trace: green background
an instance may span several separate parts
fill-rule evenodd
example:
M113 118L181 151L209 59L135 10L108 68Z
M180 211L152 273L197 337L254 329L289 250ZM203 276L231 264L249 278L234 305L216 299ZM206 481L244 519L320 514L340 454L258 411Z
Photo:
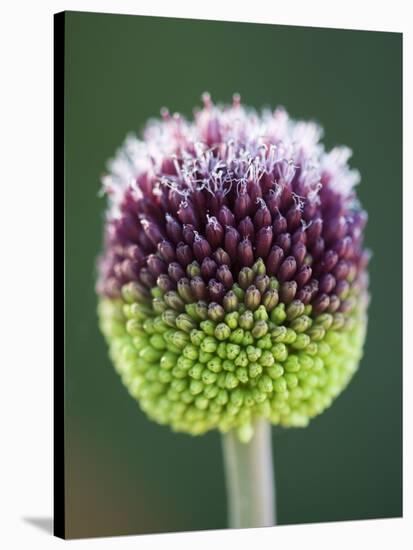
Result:
M158 116L161 105L190 116L203 91L208 90L216 101L230 102L233 91L240 92L245 103L255 107L284 105L294 118L316 118L326 129L326 145L347 144L355 151L351 163L363 173L358 195L369 214L366 243L374 251L371 263L371 294L370 320L365 356L351 385L329 410L313 421L307 429L274 430L279 524L287 524L400 516L402 512L401 474L401 34L170 19L69 12L66 16L66 90L65 99L66 319L65 384L66 404L66 536L83 537L218 528L226 527L226 505L219 433L193 438L149 422L124 388L108 359L106 347L97 327L94 260L101 247L104 199L98 197L101 173L129 131L139 131L148 117Z

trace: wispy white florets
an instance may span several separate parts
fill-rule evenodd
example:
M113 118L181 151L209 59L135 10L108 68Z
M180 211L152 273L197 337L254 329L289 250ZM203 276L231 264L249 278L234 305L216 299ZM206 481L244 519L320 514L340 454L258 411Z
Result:
M260 113L241 105L239 96L235 95L231 106L214 105L208 93L203 95L204 108L195 112L194 121L188 121L180 115L171 116L166 109L162 109L162 120L151 120L145 128L142 141L131 135L127 137L123 146L109 165L110 174L104 177L103 186L110 198L110 217L117 217L119 213L119 204L127 188L133 189L138 177L153 174L155 180L154 187L165 185L181 193L183 198L196 190L207 189L212 195L218 191L228 192L234 185L240 193L248 181L259 181L263 174L276 174L281 181L288 184L299 170L301 184L306 188L307 195L315 200L323 183L328 180L330 187L345 197L350 196L360 177L358 171L349 169L347 163L352 151L346 147L336 147L327 153L320 141L323 135L323 129L314 122L293 121L282 107L274 111L264 110Z

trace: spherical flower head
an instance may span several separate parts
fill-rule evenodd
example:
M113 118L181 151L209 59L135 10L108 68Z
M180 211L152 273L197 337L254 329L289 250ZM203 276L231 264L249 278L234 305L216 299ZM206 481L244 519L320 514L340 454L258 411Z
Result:
M343 146L326 152L320 140L323 131L316 123L291 120L283 108L258 113L241 105L239 96L235 95L231 106L216 106L207 93L203 95L204 106L188 121L163 109L162 120L148 122L141 141L130 135L116 155L102 184L108 199L104 250L99 262L98 296L100 325L109 346L111 358L126 387L151 419L196 436L214 428L224 432L235 428L243 441L251 438L253 421L257 416L284 426L306 426L311 418L325 410L347 385L360 363L366 330L368 253L363 249L363 230L367 219L353 191L360 174L347 166L351 151Z

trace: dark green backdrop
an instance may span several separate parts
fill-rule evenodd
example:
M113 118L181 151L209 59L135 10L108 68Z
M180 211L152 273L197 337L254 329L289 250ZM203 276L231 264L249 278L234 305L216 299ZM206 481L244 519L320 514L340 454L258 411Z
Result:
M215 100L229 102L234 91L240 92L245 103L256 106L283 104L294 118L316 118L326 129L326 145L347 144L354 149L352 164L363 173L358 193L369 214L367 243L374 253L371 263L371 307L367 344L360 370L344 394L306 429L274 430L279 524L401 516L401 34L139 17L69 12L66 16L65 164L66 252L66 429L66 524L68 537L79 537L216 528L226 527L226 507L219 433L197 438L174 433L147 420L124 388L108 359L106 347L97 327L94 262L101 245L104 200L97 196L106 162L130 130L139 131L148 117L158 116L161 105L189 116L204 90L209 90Z

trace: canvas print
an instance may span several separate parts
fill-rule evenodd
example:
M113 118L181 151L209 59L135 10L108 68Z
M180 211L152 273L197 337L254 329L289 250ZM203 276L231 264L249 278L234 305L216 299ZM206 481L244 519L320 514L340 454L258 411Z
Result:
M65 255L65 362L56 366L55 404L62 423L56 437L55 499L56 535L71 538L211 529L261 527L305 523L401 516L401 34L70 12L55 16L56 146L57 186L64 177Z

